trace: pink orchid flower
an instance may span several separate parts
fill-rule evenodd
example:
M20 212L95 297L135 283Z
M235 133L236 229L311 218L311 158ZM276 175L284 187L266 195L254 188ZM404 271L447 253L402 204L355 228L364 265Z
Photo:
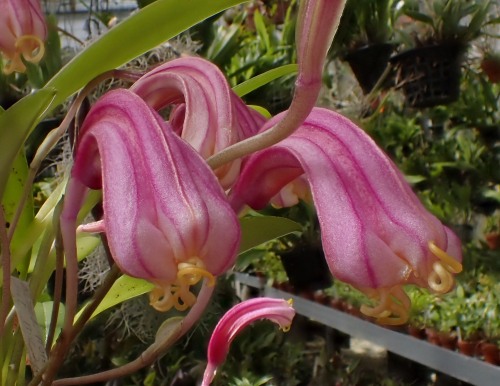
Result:
M240 232L238 220L214 174L196 151L175 134L170 126L137 95L127 90L110 91L94 105L85 119L76 148L74 164L67 190L62 217L62 232L66 249L75 254L74 237L76 216L87 191L91 189L103 189L103 220L83 227L84 231L104 231L114 260L124 273L150 281L157 286L150 294L152 306L164 312L172 307L182 311L193 305L197 298L189 289L205 277L213 284L215 277L225 272L233 263L238 250Z
M169 121L175 131L192 146L206 159L234 143L254 135L265 122L265 118L258 112L246 106L242 100L233 92L221 71L212 63L204 59L196 57L183 57L164 64L149 72L137 81L130 89L137 94L156 110L174 106ZM237 160L216 170L216 174L224 187L229 187L238 175L241 161Z
M8 74L15 72L24 72L26 68L21 58L32 63L38 63L42 58L45 52L44 43L47 37L47 28L44 16L39 0L0 0L0 50L8 61L4 64L3 73Z
M285 331L289 329L295 314L291 301L286 301L282 299L264 298L256 298L239 303L228 311L219 321L210 339L208 349L208 363L203 376L202 386L209 386L214 377L217 367L221 365L226 359L232 340L247 326L257 320L264 319L270 320L277 324Z
M399 170L367 134L347 119L329 110L315 108L302 126L292 135L275 146L251 155L247 160L240 176L233 189L230 197L235 210L240 210L245 203L255 209L261 209L286 185L305 174L308 180L319 219L324 252L331 271L335 277L351 284L378 301L379 305L373 307L363 306L361 311L385 324L400 324L406 322L410 303L409 299L402 289L403 284L415 284L442 293L449 291L454 283L453 274L461 270L461 249L459 239L435 217L426 210L412 191ZM280 119L279 115L267 123L263 129L267 129Z

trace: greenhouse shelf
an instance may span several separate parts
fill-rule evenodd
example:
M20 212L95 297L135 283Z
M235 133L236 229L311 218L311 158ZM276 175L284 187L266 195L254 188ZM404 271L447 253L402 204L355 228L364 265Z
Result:
M431 368L460 380L479 386L500 386L500 366L494 366L479 360L429 343L411 336L394 331L337 310L286 292L265 285L262 279L245 274L235 273L235 280L240 283L260 290L262 296L277 298L293 299L293 305L297 313L354 337L361 338L367 340L384 347L389 351Z

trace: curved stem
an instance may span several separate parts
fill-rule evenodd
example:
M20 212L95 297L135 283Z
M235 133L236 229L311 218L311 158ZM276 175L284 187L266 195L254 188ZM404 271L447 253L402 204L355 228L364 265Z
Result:
M54 211L54 229L56 233L55 246L56 256L55 279L53 302L53 306L52 310L50 323L48 331L46 346L46 351L50 353L50 351L55 333L59 311L62 295L64 267L64 251L61 244L61 233L59 223L59 218L62 201L59 201Z
M207 159L208 165L214 170L222 166L227 163L260 150L264 149L277 143L286 138L291 134L302 124L309 114L314 105L321 86L321 81L315 81L311 83L303 83L300 76L296 83L296 87L293 99L289 108L283 119L275 126L268 130L234 144Z
M103 382L122 377L137 371L151 364L156 360L173 344L188 332L199 319L208 305L214 290L215 286L209 286L206 279L205 279L202 287L197 297L197 301L182 322L181 328L175 337L169 337L164 341L156 341L143 352L139 357L123 366L110 370L95 374L84 376L57 380L53 382L52 386L61 386L80 385L98 382Z
M70 343L81 332L85 325L104 298L114 283L121 275L119 268L115 265L113 265L108 273L104 282L95 293L90 303L85 308L81 315L74 324L72 330L67 334L69 339L65 339ZM29 384L31 386L37 386L42 380L42 376L44 382L48 382L51 374L55 374L66 354L69 347L59 347L64 343L60 340L57 344L58 347L55 348L48 364L45 370L40 372ZM56 354L61 359L55 359Z

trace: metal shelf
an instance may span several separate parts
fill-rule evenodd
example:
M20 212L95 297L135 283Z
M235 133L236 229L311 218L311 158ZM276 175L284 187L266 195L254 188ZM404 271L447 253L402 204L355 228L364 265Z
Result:
M492 365L471 357L449 350L434 345L407 335L377 325L334 309L286 292L267 286L258 278L245 274L235 273L235 280L248 286L260 289L262 296L277 298L293 299L295 309L297 313L352 336L364 339L384 347L389 351L419 363L460 380L479 386L498 386L500 382L500 367Z

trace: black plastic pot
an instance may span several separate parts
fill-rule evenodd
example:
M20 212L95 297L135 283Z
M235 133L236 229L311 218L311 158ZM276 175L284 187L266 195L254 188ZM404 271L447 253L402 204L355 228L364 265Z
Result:
M326 288L332 285L332 277L327 264L322 250L319 248L299 244L289 251L280 254L282 262L290 283L296 291L313 291Z
M391 62L396 66L398 74L397 80L405 95L407 103L410 107L422 108L448 104L457 100L459 96L460 81L461 75L461 66L465 49L464 45L456 44L444 44L421 47L406 51L391 58Z
M367 45L348 53L344 58L348 63L362 89L365 95L371 92L384 72L389 62L389 60L394 49L394 45L387 43L381 43L379 44Z

